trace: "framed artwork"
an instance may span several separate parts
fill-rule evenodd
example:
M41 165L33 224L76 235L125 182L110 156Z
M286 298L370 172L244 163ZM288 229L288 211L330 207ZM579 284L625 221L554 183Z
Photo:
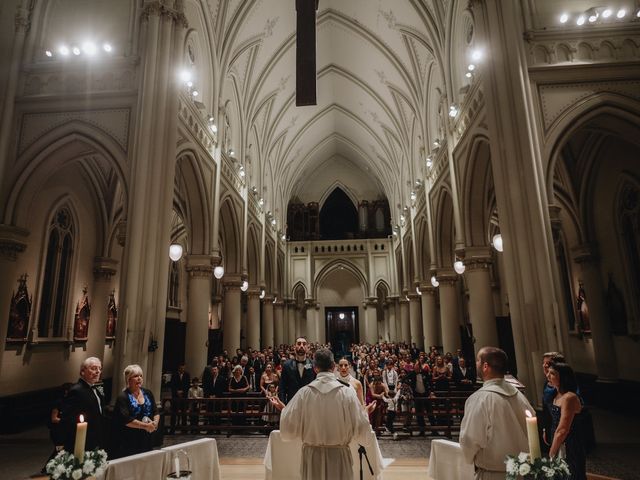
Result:
M90 317L90 305L87 293L87 286L85 286L81 297L77 304L74 323L73 340L78 342L87 341L88 337L88 332Z
M29 297L26 283L28 275L23 273L18 280L18 290L13 295L11 300L6 343L21 343L26 342L32 304L32 297Z
M114 340L115 338L117 322L118 313L118 309L115 300L115 290L112 290L110 294L109 300L107 308L107 317L105 337L106 340Z

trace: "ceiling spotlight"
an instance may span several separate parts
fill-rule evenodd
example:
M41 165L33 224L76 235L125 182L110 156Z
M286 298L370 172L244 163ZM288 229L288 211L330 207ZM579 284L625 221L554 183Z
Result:
M415 202L415 201L417 197L417 195L415 191L411 191L410 196L411 200Z
M223 277L224 273L224 268L221 266L219 265L215 267L213 271L214 276L216 279L220 279Z
M439 283L435 275L434 274L431 278L431 283L433 287L437 288L439 285Z
M594 23L598 18L598 13L596 12L590 15L589 15L588 19L589 23Z
M259 297L260 299L264 299L264 298L266 294L265 290L263 289L262 289Z
M48 57L52 57L53 55L53 54L50 50L46 50L45 53L46 56Z
M69 54L69 50L67 46L63 45L61 46L60 46L58 50L61 55L66 56Z
M106 52L110 53L112 50L112 46L108 43L104 43L103 46L103 50Z
M245 170L243 166L240 166L239 171L239 175L242 177L246 176L245 175Z
M613 13L611 9L607 8L602 13L602 17L606 19L607 18L609 18L612 14Z
M585 23L586 19L585 15L580 15L576 21L576 24L579 26L583 25Z
M636 13L636 18L640 18L640 9L638 9L638 11Z
M433 147L437 149L438 148L440 148L441 144L439 139L435 139L433 142Z
M188 70L182 70L180 73L180 78L183 82L187 83L191 81L192 79L192 75L190 71Z
M277 222L275 218L272 218L271 223L274 227L275 226Z
M416 287L416 293L421 296L422 294L422 293L419 288L420 287Z
M475 64L469 64L468 66L468 70L470 71L474 71L476 67Z
M169 256L171 260L175 262L175 261L179 261L183 254L183 249L182 245L178 244L171 244L169 248Z
M258 201L259 206L263 206L264 204L264 199L262 198L261 197Z
M214 124L216 123L212 123L210 126L210 128L213 133L217 133L218 130L216 125Z
M286 241L286 236L287 235L283 234L281 235L281 239L283 242Z
M246 292L248 290L249 286L249 282L247 280L243 280L241 287L240 286L241 291Z
M197 90L193 90L192 92L192 96L195 97L196 97L200 94L199 93Z
M191 81L187 81L186 84L189 88L193 87L193 82Z
M426 161L426 166L429 168L431 168L433 164L433 159L432 155L428 155Z
M235 152L232 148L228 150L230 151L228 152L231 157L234 157L235 156Z
M618 19L622 19L626 14L627 13L625 9L623 8L622 8L617 12L616 16Z
M461 260L456 260L453 265L453 267L456 273L461 274L459 275L463 274L466 269L466 268L464 264Z
M465 74L466 78L470 78L472 77L472 73L470 72L468 72Z
M483 55L483 54L482 50L478 49L476 49L472 52L471 56L472 60L476 62L482 59Z
M75 46L72 49L72 53L77 56L80 55L81 51L79 47Z
M82 49L86 55L92 56L96 54L97 50L96 45L92 42L86 42L82 44Z
M455 118L458 115L459 111L459 110L456 104L452 104L449 108L449 115L451 118Z
M563 13L560 17L560 20L559 20L561 24L565 24L568 20L569 19L569 15L567 13Z

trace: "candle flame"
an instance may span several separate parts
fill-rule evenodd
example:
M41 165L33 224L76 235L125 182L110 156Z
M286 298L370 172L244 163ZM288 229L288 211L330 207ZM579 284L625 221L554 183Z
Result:
M84 416L81 414L79 417L80 424L81 423L85 422L84 421Z
M527 409L526 411L525 409L525 412L527 416L527 417L532 418L533 416L531 412Z

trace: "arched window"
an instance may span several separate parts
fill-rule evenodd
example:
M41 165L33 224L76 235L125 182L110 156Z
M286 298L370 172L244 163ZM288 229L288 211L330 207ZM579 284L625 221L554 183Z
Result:
M67 207L61 207L54 215L48 230L48 243L46 255L44 276L42 286L42 292L38 322L38 337L59 337L63 336L71 270L71 263L73 251L75 230L71 213Z

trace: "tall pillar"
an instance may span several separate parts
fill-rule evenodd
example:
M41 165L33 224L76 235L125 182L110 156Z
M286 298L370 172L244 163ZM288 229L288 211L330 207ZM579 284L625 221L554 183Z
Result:
M225 274L222 280L224 292L223 309L223 349L227 351L232 357L235 353L236 349L240 348L241 310L241 294L242 278L240 274Z
M252 287L247 290L248 301L247 304L247 332L246 336L247 340L247 347L254 349L260 349L261 344L260 339L260 297L260 289L257 287Z
M322 314L321 307L320 303L316 302L314 306L315 314L314 312L315 321L316 341L322 344L326 343L325 319Z
M582 245L574 249L574 261L580 264L582 280L585 292L585 300L588 306L590 326L593 341L594 357L598 379L602 381L614 381L618 377L616 354L610 329L610 322L605 302L604 288L598 263L598 258L592 246Z
M366 342L374 345L377 341L378 336L377 325L377 297L369 297L363 304L365 311L365 334Z
M390 341L397 342L399 336L398 332L399 328L399 300L397 296L388 296L389 308L389 333Z
M160 398L164 344L169 263L168 248L170 242L171 216L174 188L178 118L179 83L174 74L181 67L187 23L182 2L176 2L172 5L164 4L160 10L155 3L145 3L141 11L140 44L145 46L141 54L136 123L132 138L130 177L134 179L128 190L127 227L120 293L122 315L118 318L114 371L122 371L125 365L139 363L146 375L145 382L156 398ZM118 377L114 381L114 391L121 391L124 380ZM157 349L151 352L147 349L152 339L157 342Z
M305 310L305 319L304 321L305 331L308 341L314 342L318 341L317 337L316 324L316 301L312 299L306 299L305 302L306 309Z
M400 312L400 323L399 336L398 341L405 342L410 342L410 323L409 300L407 300L405 293L399 298Z
M460 322L458 308L458 295L457 282L458 278L457 274L443 274L436 277L439 283L440 296L441 324L443 347L444 352L450 352L454 353L458 348L461 348L460 331Z
M270 346L274 347L274 320L273 297L270 295L265 295L262 301L262 333L261 338L262 344L262 348Z
M384 341L390 341L390 326L389 322L390 318L390 311L395 308L389 303L389 298L386 298L383 304L383 312L384 318L381 326L382 330L382 336Z
M26 247L26 239L29 232L23 229L7 225L0 225L0 273L0 315L0 374L2 371L2 362L6 339L12 294L17 290L18 282L17 261L18 255L24 251ZM34 288L33 283L27 287L33 292ZM37 314L32 311L32 315Z
M424 345L425 352L428 352L431 346L437 346L441 345L438 332L438 319L437 312L436 297L438 294L437 289L429 284L424 283L419 287L422 294L421 299L422 318Z
M188 297L185 348L185 363L188 371L199 372L207 365L209 316L212 274L213 269L211 256L206 255L189 255L186 259L186 270L188 274L188 284L187 293Z
M543 143L537 102L528 73L528 46L522 35L527 28L524 22L523 2L506 2L499 0L471 1L478 40L489 53L482 61L480 79L486 100L485 112L491 144L500 146L490 151L497 209L504 246L503 258L505 274L504 281L508 288L509 302L519 379L525 384L530 399L538 398L544 381L542 376L536 377L536 372L540 372L539 360L542 352L559 349L559 307L554 276L553 242L548 209L549 201L545 168L540 147Z
M469 293L469 302L468 307L470 320L473 327L473 335L475 339L474 349L476 353L484 346L499 346L490 274L490 266L492 262L488 249L480 253L469 256L469 251L465 252L464 264L466 268L464 273Z
M411 343L415 343L417 347L423 347L423 331L421 313L421 302L420 300L421 296L416 293L408 294L409 302L410 332L410 339Z
M87 356L93 356L103 359L104 355L107 315L107 310L109 301L110 293L112 289L111 282L113 276L116 272L117 261L113 259L101 257L94 258L94 282L92 292L92 299L91 320L89 324L88 338L86 347L87 351Z
M295 337L298 335L297 320L298 315L295 302L293 299L289 298L284 302L286 302L287 320L288 324L287 337L286 343L291 344L295 344Z
M284 318L283 313L284 307L284 303L282 299L278 299L273 305L274 311L274 347L281 344L285 343L284 334Z

